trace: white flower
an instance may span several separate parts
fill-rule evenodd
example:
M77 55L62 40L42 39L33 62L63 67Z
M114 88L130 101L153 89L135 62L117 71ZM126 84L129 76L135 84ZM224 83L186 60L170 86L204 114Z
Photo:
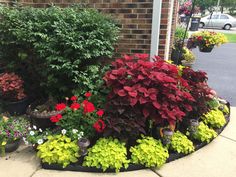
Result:
M23 140L26 145L27 145L28 142L24 136L23 139Z
M84 132L81 131L79 134L82 136L84 136Z
M72 131L75 135L78 131L77 129L72 129Z
M30 131L30 135L32 136L36 134L35 133L34 131Z
M48 135L48 132L46 132L45 135Z
M64 135L65 135L67 131L64 129L60 132Z
M39 128L39 132L42 132L42 130L43 129Z
M39 145L43 143L43 139L39 139L37 142Z
M33 129L37 130L36 129L38 128L34 125L33 124Z
M82 138L82 137L79 133L78 136L78 140Z
M31 127L28 127L28 130L31 130Z

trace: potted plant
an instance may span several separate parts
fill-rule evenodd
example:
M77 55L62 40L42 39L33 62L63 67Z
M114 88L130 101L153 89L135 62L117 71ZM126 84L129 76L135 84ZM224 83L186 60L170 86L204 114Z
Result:
M224 34L220 33L213 32L207 31L202 31L200 32L199 32L192 34L190 38L192 43L196 46L196 45L198 46L200 51L203 52L207 52L207 53L211 52L215 45L218 46L227 42L227 39Z
M24 82L21 77L17 75L14 73L4 73L0 74L0 90L3 103L5 107L5 110L11 114L24 114L28 105L28 99L25 93L23 86Z
M63 110L66 106L64 103L56 104L56 101L51 97L50 97L46 100L38 100L35 102L29 105L26 112L30 119L33 125L35 125L38 127L43 129L43 130L47 128L54 127L55 125L54 123L50 121L50 118L59 114L62 114ZM53 106L56 105L55 107Z
M181 19L179 20L182 22L187 23L189 22L192 8L192 2L193 1L189 0L180 5L178 13L179 13ZM200 9L199 7L195 6L192 13L193 14L199 13Z
M187 48L188 47L183 47L183 51L182 58L181 62L183 66L185 66L192 67L192 66L194 63L196 58L195 57L192 51Z
M11 117L9 118L4 116L0 116L0 145L1 155L4 156L5 154L5 152L12 152L16 150L19 147L21 138L27 133L27 129L29 125L29 122L26 120L22 118L20 119L15 119Z

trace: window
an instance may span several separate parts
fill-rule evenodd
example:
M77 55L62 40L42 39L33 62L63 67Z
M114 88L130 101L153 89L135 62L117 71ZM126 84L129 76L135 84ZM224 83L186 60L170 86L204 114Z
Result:
M207 18L208 20L211 19L218 19L219 17L219 15L214 15L210 16Z
M221 14L220 19L228 19L230 18L226 15L222 15Z
M219 15L212 15L212 18L210 19L218 19L219 17Z

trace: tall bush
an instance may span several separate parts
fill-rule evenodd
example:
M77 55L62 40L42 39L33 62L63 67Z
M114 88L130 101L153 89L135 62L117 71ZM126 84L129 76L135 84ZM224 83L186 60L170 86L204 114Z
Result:
M70 7L66 8L52 7L43 9L28 7L11 8L2 6L0 9L0 55L2 59L8 62L8 67L26 76L31 89L34 83L36 88L42 88L50 94L58 95L59 92L63 93L71 90L77 87L76 84L81 82L80 78L83 73L88 71L87 66L93 64L97 64L100 58L105 57L111 57L114 49L113 45L117 41L119 28L111 18L104 15L93 9L89 9L77 7Z

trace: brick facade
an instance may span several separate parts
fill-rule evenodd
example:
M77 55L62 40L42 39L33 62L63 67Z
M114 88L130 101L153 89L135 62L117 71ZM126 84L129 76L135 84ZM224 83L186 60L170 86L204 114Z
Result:
M59 6L64 7L68 6L74 3L86 3L89 7L98 9L99 11L110 14L113 16L120 22L122 29L119 41L116 48L116 52L121 54L125 53L129 54L134 53L150 53L151 36L152 20L152 16L153 0L21 0L20 2L24 5L29 5L35 7L47 7L49 3L52 3ZM159 56L163 57L165 49L170 46L166 46L167 34L167 30L168 18L170 10L170 0L163 0L162 8L161 23L160 39L159 50ZM0 0L0 1L5 3L11 0Z

